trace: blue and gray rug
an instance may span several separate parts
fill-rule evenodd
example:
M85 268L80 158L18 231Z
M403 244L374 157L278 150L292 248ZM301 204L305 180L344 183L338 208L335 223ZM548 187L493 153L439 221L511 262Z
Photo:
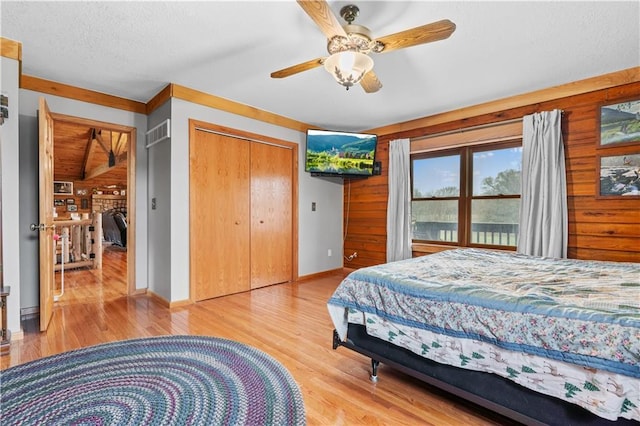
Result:
M0 373L0 425L280 425L305 425L304 405L299 388L287 370L277 361L268 355L252 347L226 339L197 336L166 336L123 341L93 346L40 359L10 368Z

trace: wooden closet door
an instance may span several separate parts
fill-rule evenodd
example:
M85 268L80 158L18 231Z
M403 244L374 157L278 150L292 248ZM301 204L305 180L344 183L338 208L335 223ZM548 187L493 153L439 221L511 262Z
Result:
M190 153L190 269L191 279L196 301L249 290L250 284L250 142L205 131L197 130L191 142Z
M293 201L292 190L293 157L291 149L283 147L260 143L251 143L251 289L278 283L292 281L292 244L293 220L292 205Z

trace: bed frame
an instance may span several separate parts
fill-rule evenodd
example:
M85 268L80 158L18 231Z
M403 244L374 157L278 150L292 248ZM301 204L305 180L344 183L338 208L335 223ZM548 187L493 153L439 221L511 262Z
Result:
M400 347L367 334L364 325L348 323L347 341L341 341L336 331L333 332L333 350L342 346L371 358L372 366L371 381L377 381L377 368L380 362L452 394L521 423L529 425L639 425L636 421L620 418L615 422L601 418L574 404L530 390L500 376L484 372L473 371L435 362Z

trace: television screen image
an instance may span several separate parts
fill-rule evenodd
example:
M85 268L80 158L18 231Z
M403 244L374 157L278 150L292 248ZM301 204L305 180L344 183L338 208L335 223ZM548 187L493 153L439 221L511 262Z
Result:
M372 134L354 133L309 129L307 133L307 138L305 170L317 175L362 176L372 176L377 142L377 135Z

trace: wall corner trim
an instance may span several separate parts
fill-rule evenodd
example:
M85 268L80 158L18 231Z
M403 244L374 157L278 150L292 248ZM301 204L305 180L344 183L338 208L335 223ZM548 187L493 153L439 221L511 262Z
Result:
M149 115L154 111L161 106L173 96L173 85L174 84L170 83L166 86L152 98L146 103L146 114Z
M146 114L146 106L144 103L123 98L73 86L36 77L22 74L20 81L20 89L31 90L43 93L72 99L80 101L104 106L133 112L142 114Z
M16 60L20 62L22 61L22 45L20 42L9 39L0 36L0 56L5 57Z
M308 124L279 115L244 104L176 84L171 84L171 96L186 101L238 115L261 121L278 126L303 132L312 127Z
M568 83L539 90L462 108L376 128L366 131L380 135L393 134L420 128L497 112L565 97L577 95L640 81L640 67L633 67L606 74Z

